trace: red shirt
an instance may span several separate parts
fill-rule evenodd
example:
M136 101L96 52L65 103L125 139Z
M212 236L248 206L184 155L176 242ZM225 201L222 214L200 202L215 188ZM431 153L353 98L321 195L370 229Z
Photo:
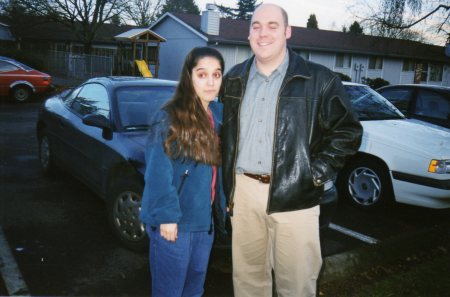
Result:
M210 201L214 202L216 191L215 193L215 188L217 176L217 166L212 166L212 179L211 190L211 194L212 200ZM208 108L208 113L212 127L214 128L214 119L213 119L211 111Z

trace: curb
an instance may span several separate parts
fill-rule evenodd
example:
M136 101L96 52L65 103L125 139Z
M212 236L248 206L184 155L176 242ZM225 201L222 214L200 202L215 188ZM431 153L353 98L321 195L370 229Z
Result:
M324 258L322 270L318 280L319 285L341 280L356 274L365 272L377 266L393 264L400 261L408 261L408 259L418 253L425 253L439 247L450 247L450 226L445 225L403 234L394 238L386 240L375 246L367 246L350 251Z
M2 284L7 289L8 295L15 296L29 296L29 292L26 284L24 280L18 267L9 245L7 241L1 226L0 227L0 277L3 277Z

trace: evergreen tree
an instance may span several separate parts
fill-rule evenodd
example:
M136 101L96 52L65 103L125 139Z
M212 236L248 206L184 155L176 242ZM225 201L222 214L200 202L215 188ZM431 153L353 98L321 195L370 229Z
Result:
M167 0L165 4L164 4L160 13L159 16L162 15L167 12L177 12L195 14L200 14L200 10L199 8L194 1L195 0Z
M122 21L119 15L117 14L116 14L112 16L110 21L111 23L112 24L118 26L120 26L122 23Z
M363 34L363 29L359 23L360 22L355 21L350 25L348 33L349 31L349 33L358 34Z
M308 19L306 27L312 29L319 29L318 24L318 22L316 18L315 14L311 14Z
M219 11L221 17L223 18L236 19L236 11L237 9L232 8L221 5L216 5Z
M256 7L260 4L255 0L238 0L237 4L238 8L232 8L225 6L221 5L217 5L218 8L222 17L227 18L235 19L250 20Z
M256 6L256 1L258 0L239 0L238 3L237 19L248 20L250 20L252 16Z

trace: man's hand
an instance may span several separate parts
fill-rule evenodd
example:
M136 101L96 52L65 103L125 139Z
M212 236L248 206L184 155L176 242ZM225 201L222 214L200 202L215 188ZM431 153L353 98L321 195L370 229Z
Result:
M160 227L160 233L163 238L169 241L174 242L177 240L177 234L178 230L177 225L176 223L173 223L169 224L161 224Z

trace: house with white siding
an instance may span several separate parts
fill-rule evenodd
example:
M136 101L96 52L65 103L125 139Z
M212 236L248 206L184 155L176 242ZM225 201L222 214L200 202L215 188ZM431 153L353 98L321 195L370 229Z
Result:
M348 33L299 27L292 27L292 36L288 41L289 46L308 60L324 65L336 72L340 72L349 76L353 82L360 82L365 78L383 78L391 84L408 83L417 83L450 86L450 57L445 54L445 47L436 46L413 41L395 39ZM160 67L159 78L178 79L185 56L194 46L211 46L216 48L224 55L226 71L234 65L243 61L252 55L247 37L250 25L249 21L220 18L219 12L215 10L213 5L208 5L207 10L198 15L175 13L166 13L150 26L151 30L164 37L167 41L161 45L160 54Z

